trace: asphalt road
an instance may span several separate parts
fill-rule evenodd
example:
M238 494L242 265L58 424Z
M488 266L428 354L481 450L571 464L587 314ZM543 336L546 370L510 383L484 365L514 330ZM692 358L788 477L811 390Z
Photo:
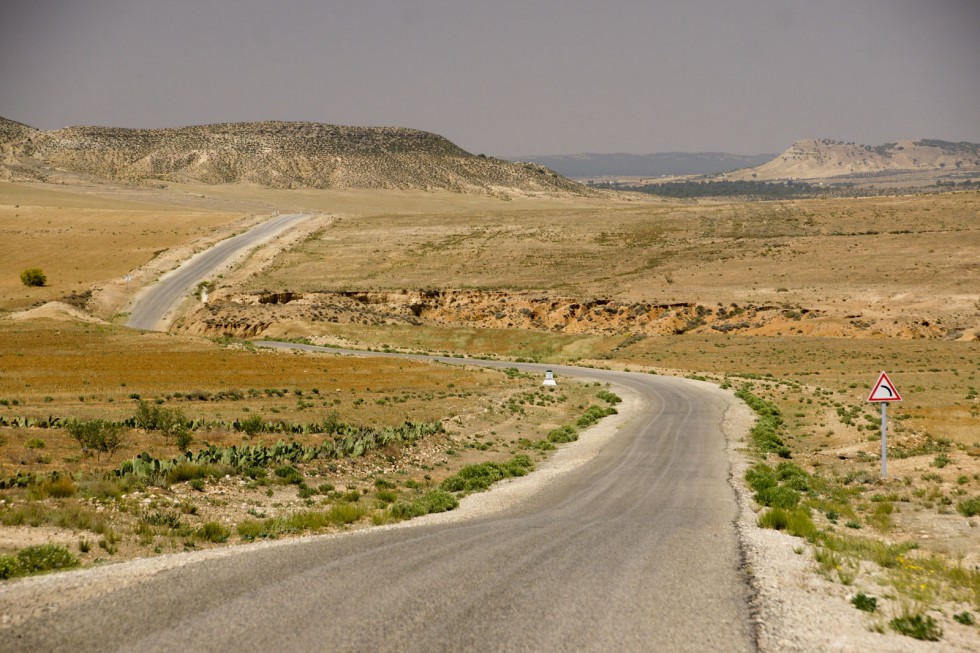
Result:
M747 585L742 570L734 525L736 509L720 427L727 402L721 394L683 380L647 375L554 367L559 377L567 374L625 385L643 398L649 409L620 429L591 462L559 477L530 498L500 512L461 522L364 531L339 537L321 537L188 564L161 573L145 581L90 600L82 600L0 632L0 649L7 651L649 651L754 651Z
M156 284L149 286L139 295L131 306L127 327L146 330L157 330L163 327L168 312L175 308L194 291L198 283L240 254L285 230L309 216L305 214L287 214L271 219L244 233L226 240L191 258L175 270L163 276Z

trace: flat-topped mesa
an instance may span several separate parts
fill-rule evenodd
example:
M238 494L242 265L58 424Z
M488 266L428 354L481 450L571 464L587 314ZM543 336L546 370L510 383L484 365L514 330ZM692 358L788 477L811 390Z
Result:
M486 193L515 191L548 194L593 194L589 189L536 164L516 164L469 153L442 136L419 130L395 127L354 127L305 122L279 122L230 123L162 129L138 129L95 127L69 127L45 133L6 119L0 122L0 148L32 163L111 180L134 182L149 180L200 182L209 184L252 183L278 188L394 188Z

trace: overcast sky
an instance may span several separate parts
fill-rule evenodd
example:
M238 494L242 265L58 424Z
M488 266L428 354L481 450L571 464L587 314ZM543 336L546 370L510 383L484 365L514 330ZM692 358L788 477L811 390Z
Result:
M876 144L907 138L980 141L980 0L482 0L0 0L0 115L47 130L69 125L160 127L273 119L413 127L440 133L471 152L504 155L597 152L725 151L744 154L782 151L798 138L821 137Z

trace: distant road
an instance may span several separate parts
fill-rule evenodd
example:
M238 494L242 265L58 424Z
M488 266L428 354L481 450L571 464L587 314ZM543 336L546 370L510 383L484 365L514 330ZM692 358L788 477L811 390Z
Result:
M168 312L176 308L195 288L199 282L208 278L214 271L249 249L291 227L304 219L308 218L310 214L288 214L271 219L243 234L230 238L191 258L175 270L165 275L155 284L148 286L134 301L130 309L130 315L126 325L132 328L147 330L161 330Z
M139 651L578 651L754 651L748 590L742 570L734 522L737 510L720 426L729 401L722 393L676 378L555 366L556 373L626 386L644 400L647 410L624 425L589 463L555 478L535 495L504 510L465 521L371 530L339 537L310 538L274 547L241 548L240 553L187 563L108 594L78 601L0 631L0 650ZM544 366L438 358L446 362L515 367L543 374Z

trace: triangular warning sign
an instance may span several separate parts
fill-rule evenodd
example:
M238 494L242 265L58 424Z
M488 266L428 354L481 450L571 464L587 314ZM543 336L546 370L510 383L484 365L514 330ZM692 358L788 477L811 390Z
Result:
M894 385L888 377L886 373L882 371L868 398L868 402L880 402L903 401Z

